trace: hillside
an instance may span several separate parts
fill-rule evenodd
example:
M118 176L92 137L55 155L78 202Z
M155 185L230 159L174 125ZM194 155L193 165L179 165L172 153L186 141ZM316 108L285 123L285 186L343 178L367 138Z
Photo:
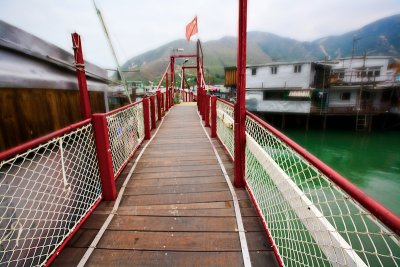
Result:
M324 37L311 42L302 42L292 39L264 32L248 32L247 55L247 64L258 64L276 61L313 60L351 56L353 43L355 39L355 55L360 55L363 53L370 55L387 55L400 57L400 15L395 15L371 23L355 31L349 32L342 35ZM139 68L141 73L130 74L129 79L148 81L157 81L161 76L169 60L169 56L172 52L174 48L183 48L186 53L195 53L195 42L188 42L184 39L180 39L172 42L128 60L123 66L125 68ZM225 66L231 66L236 65L236 43L237 41L235 37L224 37L218 40L204 42L203 47L205 58L205 67L210 74L212 82L221 83L223 80L223 71Z

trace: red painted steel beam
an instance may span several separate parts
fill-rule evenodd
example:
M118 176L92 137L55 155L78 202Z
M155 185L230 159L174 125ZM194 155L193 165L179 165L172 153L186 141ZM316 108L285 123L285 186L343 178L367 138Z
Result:
M181 68L186 69L195 69L198 67L196 66L184 66Z
M162 82L168 74L169 66L170 68L170 62L167 66L165 71L161 79L160 80L159 85L158 83L157 88L156 90L159 91L161 86Z
M162 103L161 92L159 91L158 90L156 94L157 100L157 109L158 113L157 115L158 119L157 119L159 122L162 118Z
M345 178L302 147L285 135L250 112L246 114L288 145L328 177L342 189L376 217L380 220L390 229L400 236L400 218L375 200Z
M214 138L217 136L216 126L217 124L217 117L216 104L217 98L216 96L212 96L211 99L211 137Z
M238 83L237 90L237 101L235 105L234 116L234 154L235 161L234 162L234 185L237 187L244 187L245 163L245 125L246 109L245 105L246 67L246 50L247 28L247 0L239 0L239 23L238 44L237 67L237 79Z
M148 140L151 138L150 119L150 113L149 109L150 103L149 103L150 101L148 97L147 97L143 99L143 109L144 123L144 127L145 139Z
M166 96L165 103L165 111L168 111L170 107L169 102L169 76L167 73L166 78L166 87L165 98Z
M72 39L74 54L75 63L77 76L80 95L80 99L81 111L83 119L87 119L91 117L91 113L92 115L87 85L85 68L83 56L81 39L79 33L72 33Z
M103 196L104 200L108 201L112 201L116 199L117 194L112 163L111 147L110 146L108 131L106 116L105 114L93 114L92 119L96 147L97 157L99 165L100 176L101 178Z
M170 58L170 67L171 83L171 87L174 88L175 88L175 68L174 70L175 66L175 59L172 55Z
M205 127L210 127L210 102L211 96L209 94L205 94Z
M155 99L155 95L151 95L150 98L150 103L151 119L151 129L155 129L156 127L156 116Z

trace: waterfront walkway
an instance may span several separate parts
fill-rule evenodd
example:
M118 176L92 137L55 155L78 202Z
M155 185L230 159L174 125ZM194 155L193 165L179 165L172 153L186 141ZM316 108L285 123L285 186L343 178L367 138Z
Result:
M213 148L218 152L229 179L233 179L233 164L217 140L210 141L201 125L196 106L192 104L175 105L166 116L155 137L149 144L145 142L131 160L118 180L118 191L124 190L118 209L112 212L115 202L102 202L92 214L54 262L52 266L76 266L84 255L89 256L85 266L243 266L244 262L242 254L243 240L241 244L234 204L234 199ZM249 255L253 266L277 266L274 255L260 221L246 191L242 189L232 189L237 197L246 237ZM89 246L94 248L90 256L87 252ZM96 244L92 243L96 236L100 241ZM103 224L107 219L111 221L108 226ZM103 225L104 231L102 235L98 234ZM115 213L113 217L109 217L109 213ZM126 187L122 186L126 180ZM137 159L144 149L143 154Z

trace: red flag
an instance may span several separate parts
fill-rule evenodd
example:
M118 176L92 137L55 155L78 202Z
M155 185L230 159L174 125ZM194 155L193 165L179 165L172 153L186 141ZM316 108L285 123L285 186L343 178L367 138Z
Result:
M197 22L197 16L195 16L195 17L186 27L186 37L189 42L191 37L191 36L195 35L198 31Z

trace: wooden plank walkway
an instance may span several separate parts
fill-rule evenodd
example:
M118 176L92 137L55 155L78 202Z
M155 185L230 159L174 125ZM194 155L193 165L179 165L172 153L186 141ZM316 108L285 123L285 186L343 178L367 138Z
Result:
M117 212L85 266L243 266L243 261L232 196L210 142L201 126L196 106L184 104L175 106L165 118L157 135L148 146L139 161L128 184ZM236 189L242 214L252 266L278 266L259 219L245 190ZM53 264L53 266L76 266L106 219L115 202L102 202L72 239ZM217 140L213 140L230 177L234 176L232 163ZM120 188L139 153L136 154L117 181Z

